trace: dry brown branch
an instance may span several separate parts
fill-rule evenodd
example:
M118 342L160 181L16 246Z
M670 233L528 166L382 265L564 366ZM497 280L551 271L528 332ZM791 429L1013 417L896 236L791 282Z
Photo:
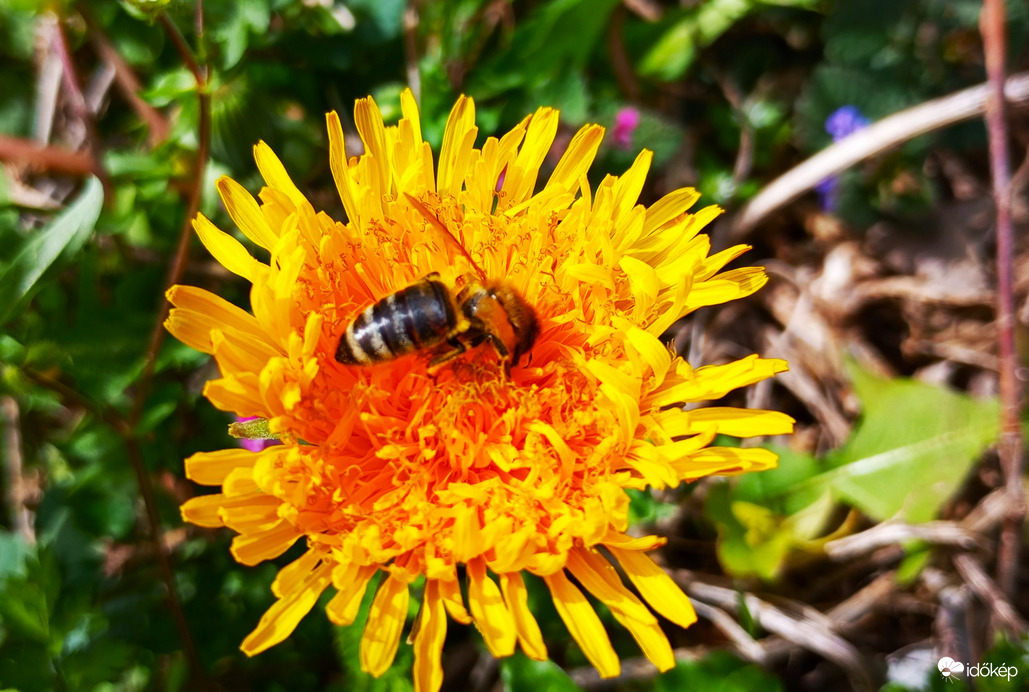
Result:
M131 68L109 41L85 4L83 2L77 9L86 22L93 43L100 58L113 67L116 84L129 105L146 125L149 132L148 142L152 148L166 140L170 129L169 123L159 111L138 96L142 87Z
M737 621L724 610L700 601L694 601L693 606L699 616L709 621L732 642L738 653L747 660L762 666L766 664L768 657L765 647L754 639Z
M989 84L982 84L944 97L938 98L889 116L850 136L816 154L770 183L732 219L728 238L732 242L740 242L746 235L771 214L809 190L826 178L838 174L859 162L920 135L982 115L985 111ZM1005 84L1005 98L1013 105L1029 104L1029 73L1020 73L1009 77Z
M0 161L30 166L38 170L78 175L84 175L97 172L97 167L93 156L87 152L75 152L52 146L45 146L26 140L0 135Z
M3 426L2 442L5 482L10 525L12 532L20 536L29 543L35 543L35 534L31 514L26 504L28 499L25 488L21 439L19 407L16 400L9 396L0 397L0 420Z
M1022 477L1025 467L1023 439L1019 420L1021 392L1017 374L1018 362L1015 347L1015 320L1013 277L1013 235L1011 223L1011 184L1005 112L1005 84L1006 22L1004 0L985 0L980 16L980 31L983 37L989 86L985 109L997 226L996 245L997 285L996 299L1001 417L998 453L1007 491L1008 511L1003 523L998 548L997 571L998 585L1003 593L1012 596L1015 592L1021 545L1021 536L1027 510L1025 497L1022 491Z
M954 564L964 581L980 600L990 608L991 614L1001 628L1005 630L1010 637L1017 638L1029 630L1029 624L1019 615L1010 602L1001 591L996 583L990 578L981 564L969 554L955 555Z
M828 556L837 561L844 561L900 542L917 540L938 545L951 545L966 550L973 550L977 543L976 537L954 522L936 521L913 525L896 522L888 522L877 525L868 530L827 543L825 549Z
M861 691L876 689L868 663L855 647L835 633L832 621L823 614L805 605L789 601L790 612L748 593L741 594L736 590L699 581L687 570L675 570L673 576L691 598L732 611L738 610L741 597L749 613L763 628L804 649L814 652L839 665L846 673L852 689Z

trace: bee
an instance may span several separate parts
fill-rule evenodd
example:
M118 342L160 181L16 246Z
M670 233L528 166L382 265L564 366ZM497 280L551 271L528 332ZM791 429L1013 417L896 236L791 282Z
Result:
M437 353L428 364L430 371L487 341L493 346L508 372L533 345L540 329L535 309L512 287L503 281L490 281L464 248L443 224L419 201L408 195L408 199L429 222L455 245L474 267L478 276L465 275L463 289L451 290L437 272L383 298L367 308L349 324L341 337L336 354L336 360L345 365L369 365L389 361L414 352L437 349Z

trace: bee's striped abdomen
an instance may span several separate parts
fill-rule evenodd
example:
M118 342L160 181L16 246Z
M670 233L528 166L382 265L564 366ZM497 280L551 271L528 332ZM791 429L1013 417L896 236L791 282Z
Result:
M349 365L364 365L387 361L424 348L435 346L445 340L458 323L446 285L434 278L426 278L379 301L366 309L349 325L341 338L336 357L339 362Z

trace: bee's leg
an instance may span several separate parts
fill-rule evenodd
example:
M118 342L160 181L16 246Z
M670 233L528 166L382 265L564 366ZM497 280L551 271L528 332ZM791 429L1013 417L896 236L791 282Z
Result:
M428 365L428 369L430 373L437 369L440 366L466 352L467 348L464 342L457 338L451 338L446 341L452 348L449 350L441 353L431 359Z
M513 364L511 354L507 347L500 339L496 338L489 334L486 334L485 337L490 343L496 351L504 367L505 374L509 380Z

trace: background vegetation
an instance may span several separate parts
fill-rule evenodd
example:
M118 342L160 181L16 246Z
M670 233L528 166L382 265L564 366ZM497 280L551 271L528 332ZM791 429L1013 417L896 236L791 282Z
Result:
M677 187L694 186L731 212L712 229L716 251L735 241L756 246L742 261L767 266L773 282L741 305L702 311L668 333L696 366L755 353L789 359L792 372L729 402L785 410L799 420L797 435L773 442L783 454L781 469L734 480L712 479L667 493L635 495L632 509L644 528L670 537L662 558L697 603L702 621L688 631L669 631L682 664L658 677L621 628L610 630L626 662L623 679L600 683L543 597L534 602L554 663L491 659L469 628L452 627L446 649L446 689L817 689L942 689L939 656L1018 666L1017 677L978 679L980 690L1023 690L1029 678L1027 563L1024 550L1013 589L993 583L1004 482L992 446L998 430L992 207L985 127L975 118L882 151L749 228L732 225L737 211L772 180L835 139L825 122L843 106L870 122L985 80L977 1L969 0L454 0L255 0L203 2L201 33L195 4L181 0L0 0L0 414L3 425L0 534L0 689L394 690L410 687L409 646L384 680L361 675L356 660L360 627L334 629L316 608L288 641L250 660L237 647L270 603L273 563L247 569L229 557L229 533L183 526L176 507L198 490L183 478L183 457L226 446L226 417L199 396L213 364L159 331L169 272L246 305L244 286L211 260L184 228L196 205L225 229L232 224L215 198L213 180L227 172L254 192L261 185L249 151L259 138L271 144L316 207L343 218L328 168L323 112L350 113L354 99L373 94L388 121L398 118L400 90L411 84L421 103L424 133L437 150L445 119L458 93L474 95L482 135L503 131L542 104L562 109L561 143L586 121L610 127L593 179L624 169L644 146L656 152L646 203ZM1029 118L1015 107L1009 122L1016 171L1014 221L1025 231ZM1008 1L1008 69L1026 69L1027 5ZM1029 259L1023 242L1015 254L1020 331L1028 324ZM190 251L182 268L172 269L181 237Z

